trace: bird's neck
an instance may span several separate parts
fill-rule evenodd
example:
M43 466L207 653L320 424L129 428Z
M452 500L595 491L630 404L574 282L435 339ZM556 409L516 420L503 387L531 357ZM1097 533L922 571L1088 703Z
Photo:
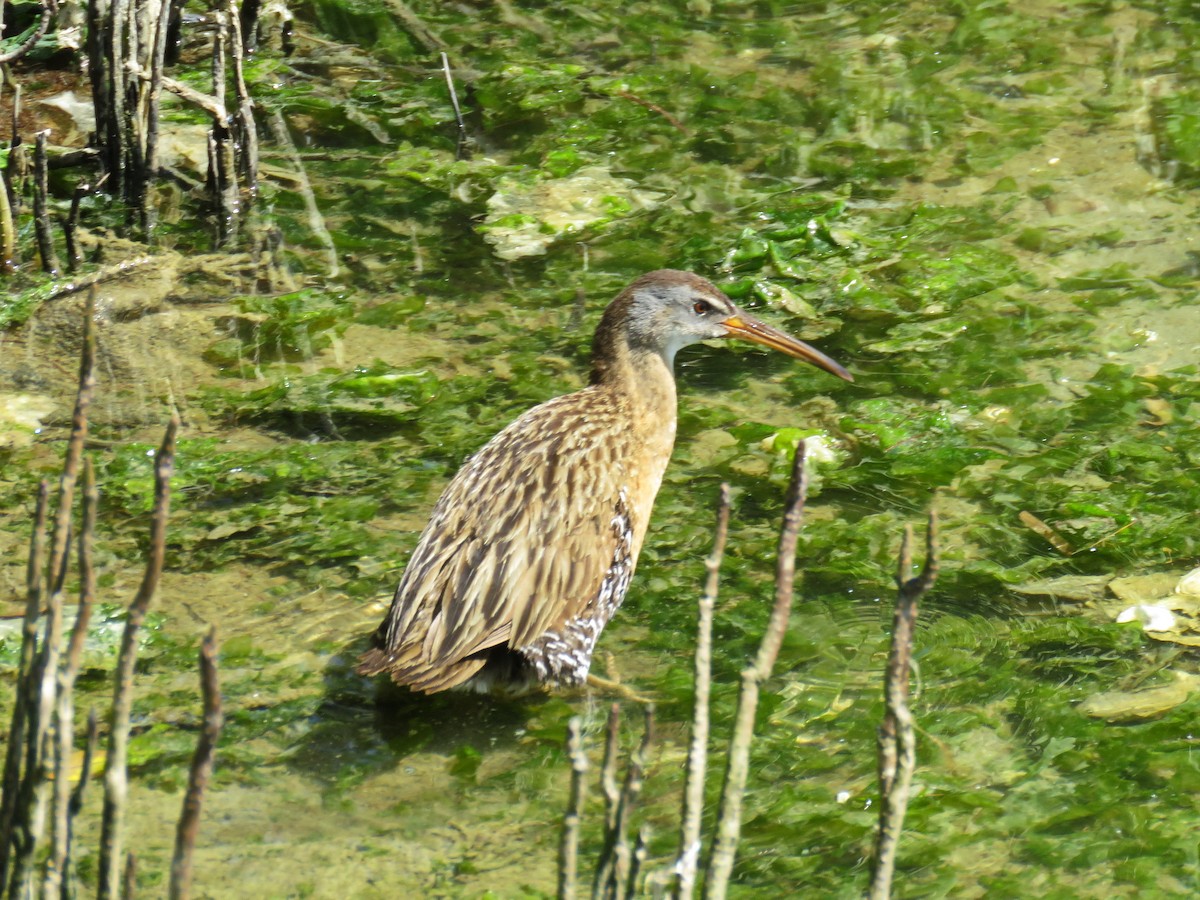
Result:
M647 348L631 347L623 343L607 348L607 352L593 355L591 383L602 390L610 391L621 397L646 421L673 425L676 415L676 389L672 362L659 353Z

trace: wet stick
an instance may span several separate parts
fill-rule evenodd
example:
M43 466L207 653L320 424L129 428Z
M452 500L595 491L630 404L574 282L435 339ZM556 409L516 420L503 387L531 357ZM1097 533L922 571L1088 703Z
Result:
M748 773L749 758L760 685L770 677L787 627L794 592L795 554L800 523L804 512L807 490L807 476L805 468L805 443L801 440L795 453L778 545L774 606L754 664L744 669L735 718L735 729L731 741L715 836L710 855L704 892L705 898L725 898L739 840L743 797Z
M26 748L26 740L32 699L28 689L34 669L37 650L37 625L40 607L48 512L49 483L43 479L39 485L27 567L27 598L22 633L22 643L15 686L14 707L10 723L0 805L0 891L8 882L9 871Z
M237 102L234 118L234 128L237 139L236 144L240 151L237 155L238 169L241 174L247 196L252 199L257 194L258 164L259 160L257 134L253 111L253 103L247 87L244 71L244 60L246 44L242 21L236 0L229 0L228 8L230 25L233 37L230 43L230 50L233 66L234 85Z
M37 708L29 738L29 761L22 793L29 801L27 858L22 864L31 878L34 855L42 841L47 805L53 812L51 861L46 870L43 894L50 896L57 892L63 876L62 870L55 865L59 851L65 859L64 835L57 831L59 802L65 810L64 790L51 792L51 777L62 755L62 723L52 722L61 709L64 686L59 672L63 646L63 591L68 562L75 493L81 467L85 469L85 491L94 491L94 483L86 485L86 478L94 474L89 466L84 466L83 454L88 431L88 415L95 387L95 358L94 293L89 293L84 312L84 335L72 427L59 486L49 562L46 573L48 592L46 622L37 664Z
M386 5L396 16L406 32L428 52L437 51L445 47L445 43L432 31L408 5L400 0L387 0Z
M192 858L199 827L203 798L213 770L215 750L223 726L223 718L217 662L218 647L215 627L209 630L201 645L199 653L199 666L203 704L203 727L193 756L186 793L177 827L169 890L170 900L186 900L191 897Z
M74 690L82 659L82 653L96 593L96 576L93 553L98 492L92 460L88 457L84 459L83 482L83 522L78 540L78 552L80 571L80 596L76 617L58 678L58 687L54 721L57 743L54 765L55 774L52 809L51 853L44 882L44 895L53 896L59 884L67 884L70 876L71 846L71 820L78 810L78 803L72 808L73 795L70 785L70 765L74 749ZM80 801L89 776L96 735L96 723L94 712L89 717L88 746L83 763L84 767L76 791Z
M159 118L163 73L172 4L172 0L159 0L158 14L152 28L153 42L150 57L150 77L148 83L138 82L140 90L145 91L146 101L143 106L145 119L144 130L144 163L141 170L137 175L143 236L148 241L152 241L157 220L153 191L159 169Z
M11 807L4 811L5 845L13 852L8 878L12 894L31 894L34 882L34 863L43 839L47 808L50 803L51 766L57 752L50 721L57 706L58 670L62 646L62 607L75 489L87 434L87 415L95 385L94 370L95 344L93 320L94 300L90 295L85 310L85 328L72 426L56 498L57 504L49 545L49 559L45 561L46 491L39 493L34 539L27 571L28 597L20 674L16 687L24 708L14 713L14 726L19 715L23 718L20 744L11 748L25 756ZM43 597L46 603L45 628L39 643L37 622ZM57 885L54 872L47 872L52 884Z
M7 65L20 59L31 51L37 43L46 33L52 19L58 8L55 0L42 0L42 11L37 25L22 44L5 53L0 53L0 65Z
M719 575L727 539L731 503L729 483L722 483L720 491L713 549L706 561L707 578L704 593L699 602L693 697L694 705L682 807L680 841L675 868L674 897L691 898L697 872L701 846L701 819L703 808L709 732L710 727L709 708L711 684L712 628L713 612L719 589Z
M605 800L605 829L606 841L598 864L593 890L593 896L597 896L601 882L601 872L608 864L608 858L611 851L608 845L608 837L615 833L620 797L620 793L617 781L617 767L620 708L616 702L610 706L606 727L606 738L600 776L600 788Z
M230 37L229 15L220 11L214 14L217 25L214 36L211 67L212 91L220 115L214 115L209 137L209 175L210 189L217 211L216 244L218 248L229 246L236 241L240 215L233 136L224 101L226 90L226 50Z
M9 202L8 177L6 170L0 170L0 274L10 274L14 271L16 247L16 234L12 207Z
M558 900L575 900L577 892L578 854L579 835L586 791L586 776L588 768L588 758L583 746L581 717L573 716L568 723L568 753L572 769L568 807L564 816L562 837L560 842L559 863Z
M120 160L119 151L119 140L112 94L114 86L114 68L118 64L113 53L112 10L112 0L93 0L86 4L87 27L86 32L86 50L88 59L93 108L96 122L95 139L98 145L101 168L105 175L112 176L114 172L119 173ZM114 181L114 190L118 190Z
M57 275L61 267L55 249L48 209L47 131L40 131L36 137L34 159L34 197L33 204L35 229L38 247L43 269L48 275Z
M64 238L67 261L67 271L74 274L83 260L78 246L77 233L81 200L91 191L90 184L78 184L75 189L69 209L69 213L64 223Z
M892 639L885 679L885 716L879 731L880 814L868 898L872 900L885 900L890 896L898 844L907 808L915 762L915 727L908 701L914 628L919 600L932 586L938 575L937 518L931 511L927 526L925 563L920 573L912 577L912 552L913 534L911 526L906 526L900 549L896 578L898 593L893 620Z
M457 127L456 159L460 160L467 158L471 155L469 151L469 138L461 110L447 53L441 52L441 58L442 66L449 96L454 110Z
M106 170L109 175L114 193L123 199L127 199L129 187L127 173L132 171L131 126L131 115L127 109L128 76L124 68L127 62L136 62L136 58L129 58L125 56L130 0L111 0L108 10L108 42L104 49L108 56L111 81L109 93L113 145L109 152L110 167Z
M176 435L179 427L179 415L173 414L156 457L155 470L155 497L151 523L150 546L142 582L128 610L119 652L112 709L112 720L105 771L105 795L101 839L98 899L113 900L119 896L118 861L122 856L123 831L127 790L127 764L134 667L136 662L138 635L156 591L164 562L166 529L170 502L170 479L173 468Z
M653 739L654 712L652 705L644 706L644 725L643 736L638 748L630 757L623 784L618 789L616 781L616 738L618 719L618 706L614 703L609 715L603 779L607 805L606 830L604 844L593 883L593 897L605 900L621 900L635 893L634 884L638 871L634 863L636 852L629 842L629 831L633 814L644 782L645 769Z

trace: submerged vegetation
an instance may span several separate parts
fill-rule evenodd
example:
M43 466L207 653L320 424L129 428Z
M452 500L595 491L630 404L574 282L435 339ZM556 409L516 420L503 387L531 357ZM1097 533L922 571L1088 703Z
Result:
M602 642L625 680L656 697L660 735L643 794L652 857L669 857L691 692L690 640L717 484L730 482L735 503L715 628L713 721L729 724L739 676L767 621L773 537L795 442L826 447L801 537L797 610L761 704L733 894L859 895L874 821L875 736L895 534L934 503L942 519L943 572L917 633L918 768L896 875L901 896L1188 897L1200 890L1196 691L1131 724L1085 715L1079 704L1093 695L1167 685L1196 669L1196 602L1174 594L1175 630L1155 634L1114 620L1122 605L1162 603L1170 587L1135 598L1119 585L1156 573L1171 583L1198 563L1200 274L1195 257L1200 22L1193 3L707 3L406 5L322 0L297 8L291 55L264 45L244 62L262 136L259 190L225 266L163 262L209 252L214 234L185 185L205 175L183 150L154 187L160 282L102 281L101 376L94 419L101 500L97 552L104 595L130 585L152 501L154 436L171 400L183 414L160 616L147 626L130 761L143 802L176 809L193 736L191 666L205 621L220 621L227 723L201 840L196 886L220 884L230 854L260 896L549 895L566 774L566 721L582 709L589 742L603 726L575 697L515 707L469 697L374 700L374 688L348 673L440 488L463 460L524 408L582 384L591 329L605 301L634 276L666 264L711 276L739 302L851 364L857 383L844 386L744 347L701 348L680 355L680 435L630 597ZM0 310L0 544L14 585L37 480L56 470L66 395L56 371L74 352L58 282L29 262L7 277ZM150 249L110 239L127 220L121 203L94 191L81 204L82 278ZM63 85L55 57L16 70L26 114ZM208 89L208 37L188 26L172 77ZM161 127L187 149L201 117L166 99ZM51 210L65 215L84 170L52 168ZM285 273L268 291L241 252L267 249ZM87 655L77 691L102 697L111 690ZM135 818L152 872L157 826ZM31 224L18 218L20 259L33 259ZM18 646L6 631L0 650L9 666ZM583 831L581 853L597 851L598 833ZM270 138L280 118L296 147ZM97 642L114 627L96 614Z

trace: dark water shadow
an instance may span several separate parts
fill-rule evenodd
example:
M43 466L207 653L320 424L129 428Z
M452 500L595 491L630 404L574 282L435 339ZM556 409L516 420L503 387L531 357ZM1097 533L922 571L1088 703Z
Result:
M543 693L515 699L457 691L426 695L392 684L385 676L366 678L354 673L354 662L367 645L364 637L346 643L330 660L324 673L325 693L311 726L287 754L286 762L289 767L332 784L352 781L402 765L406 758L417 753L433 753L468 760L514 746L527 736L531 720L560 701Z

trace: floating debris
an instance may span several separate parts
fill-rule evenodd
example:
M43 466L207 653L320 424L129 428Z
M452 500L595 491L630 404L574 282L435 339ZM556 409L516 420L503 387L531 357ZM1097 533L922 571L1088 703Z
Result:
M1107 596L1108 583L1113 580L1111 575L1070 575L1052 579L1036 581L1009 587L1016 593L1032 596L1044 596L1059 600L1077 602L1090 602L1102 600Z
M1200 566L1190 571L1180 578L1174 589L1175 594L1180 594L1194 596L1200 596Z
M1111 723L1121 723L1143 721L1161 716L1185 702L1194 690L1200 687L1200 676L1194 674L1172 671L1174 682L1142 690L1126 692L1120 691L1098 693L1081 702L1076 708L1089 717L1103 719Z
M1168 632L1175 628L1176 621L1175 617L1170 610L1164 607L1148 604L1138 604L1122 610L1116 617L1117 623L1125 623L1133 621L1140 622L1144 631L1151 632Z
M499 179L497 192L489 198L487 219L479 229L498 257L507 260L543 254L554 241L565 235L576 234L655 207L662 201L662 194L640 188L630 179L617 177L601 166L591 166L580 169L568 177L542 180L507 177Z

